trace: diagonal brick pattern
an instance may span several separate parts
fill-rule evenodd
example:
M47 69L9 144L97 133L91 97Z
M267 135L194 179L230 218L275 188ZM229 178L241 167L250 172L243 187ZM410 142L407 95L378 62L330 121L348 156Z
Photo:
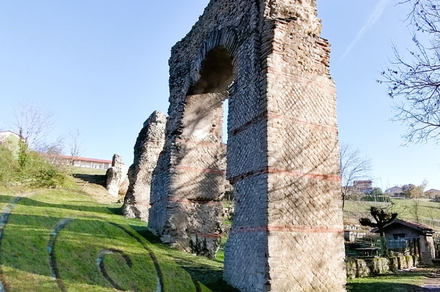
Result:
M345 275L338 156L335 85L329 74L329 58L330 46L326 40L320 38L321 23L317 17L316 0L295 1L286 0L212 0L187 36L173 47L170 62L170 105L166 133L167 139L153 176L149 227L166 242L181 249L211 256L218 245L219 196L223 190L225 175L234 188L236 198L234 219L225 252L224 279L241 291L257 292L276 291L345 291ZM229 97L227 167L224 159L225 149L220 143L220 102Z

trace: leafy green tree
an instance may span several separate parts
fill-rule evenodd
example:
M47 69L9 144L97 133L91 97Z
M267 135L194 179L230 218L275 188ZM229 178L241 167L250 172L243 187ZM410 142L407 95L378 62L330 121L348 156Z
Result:
M402 190L406 198L415 199L419 199L423 197L424 195L424 190L426 186L426 184L428 183L424 182L422 184L417 186L413 184L409 184L402 186Z
M373 197L382 196L383 194L382 189L377 187L376 188L372 188L374 189L370 192L369 193L370 196L375 196Z

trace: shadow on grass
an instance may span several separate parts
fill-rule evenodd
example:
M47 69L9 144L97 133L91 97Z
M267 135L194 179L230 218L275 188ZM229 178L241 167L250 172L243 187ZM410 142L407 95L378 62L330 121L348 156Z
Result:
M8 226L13 228L6 229L6 249L2 248L5 253L0 256L1 263L15 270L37 275L48 276L50 273L45 261L40 260L49 256L46 251L47 237L58 222L64 218L74 215L74 223L62 230L66 241L58 242L55 249L62 250L74 250L84 245L85 241L77 242L77 238L89 237L99 230L101 234L97 238L114 229L111 222L104 217L88 217L92 214L81 214L76 212L92 212L109 214L109 210L114 214L120 214L121 208L115 207L91 205L80 197L70 197L66 193L66 200L62 199L57 205L57 195L61 198L65 194L56 192L53 196L46 196L45 200L54 199L48 202L28 197L22 198L17 206L22 209L15 209L8 221ZM170 248L166 245L161 243L159 239L146 229L144 222L137 223L132 221L130 225L138 234L162 250L162 254L167 256L188 273L193 281L197 291L202 291L196 282L200 282L213 292L237 291L223 281L223 272L220 264L210 265L207 259L180 252ZM34 248L34 252L30 253L28 258L22 259L22 249L13 248L17 246ZM101 244L100 240L91 242L87 241L87 250L94 250ZM112 233L112 243L125 242L127 238ZM0 201L9 202L13 197L11 196L0 196ZM81 263L73 266L83 268L82 263L85 259L78 254ZM67 233L69 229L76 236L72 237ZM76 225L85 227L78 229L72 229ZM38 210L39 214L34 213L30 210ZM21 261L15 261L16 257L20 257ZM76 210L73 213L67 210ZM129 231L128 236L133 237Z
M347 284L347 292L405 292L417 292L440 291L439 289L436 290L424 288L415 285L405 284L392 283L374 282L368 283L351 283Z
M210 268L212 267L206 266L194 265L194 264L184 259L180 259L175 257L173 257L174 262L180 266L186 271L194 278L198 281L202 283L213 292L228 292L226 291L235 292L240 292L236 289L227 284L223 279L223 270L218 270Z
M73 174L73 177L76 178L80 179L86 182L95 184L100 185L105 187L106 183L106 175L87 174Z
M214 292L240 292L236 289L227 284L223 279L223 272L222 268L218 267L218 268L198 262L193 261L191 255L188 254L188 257L178 256L178 252L177 252L161 242L159 238L143 226L130 225L137 233L146 239L146 240L155 245L160 245L161 247L169 250L167 256L173 260L177 264L190 274L192 278L198 281Z
M10 201L14 198L13 196L5 195L0 195L0 203L7 203L12 202Z
M118 215L122 216L123 214L122 207L120 206L116 207L112 206L108 206L110 207L107 207L107 211L108 209L112 214L117 215Z
M70 210L74 210L88 212L101 213L108 214L109 209L112 213L114 213L111 209L106 206L99 206L95 205L87 206L83 204L86 203L82 201L78 201L78 204L67 204L59 203L61 204L43 202L41 201L35 200L31 198L22 198L20 202L20 205L36 207L51 208L65 209Z

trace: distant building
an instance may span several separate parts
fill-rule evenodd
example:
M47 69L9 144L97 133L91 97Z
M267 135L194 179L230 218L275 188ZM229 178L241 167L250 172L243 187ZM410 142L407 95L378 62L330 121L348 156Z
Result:
M44 153L40 153L40 155L49 161L57 160L58 163L65 164L69 164L74 166L77 167L87 168L100 169L106 170L112 166L112 161L110 160L95 159L93 158L75 157L62 155L48 154Z
M415 252L419 257L422 264L429 265L433 265L433 260L436 254L433 237L435 231L431 228L418 223L406 221L399 219L397 219L384 226L385 236L388 242L388 247L391 251L394 247L399 248L409 245L412 242L415 248ZM377 233L380 231L376 228L371 231Z
M112 161L110 160L105 160L90 158L78 157L73 160L73 165L79 167L89 168L102 169L106 170L112 166ZM72 158L73 157L67 156L65 157L68 157L71 162Z
M0 146L4 145L8 147L15 155L18 155L19 146L20 136L17 134L11 131L0 131Z
M343 191L347 194L368 194L372 192L373 190L372 181L370 180L360 180L356 181L353 181L353 186L345 186L343 187Z
M90 158L78 157L73 158L72 156L58 155L54 154L40 153L40 155L50 162L56 161L62 164L69 164L78 167L88 168L101 169L106 170L112 166L112 160L106 160ZM14 152L18 153L20 137L19 135L11 131L0 131L0 146L8 144L8 148L9 148Z
M385 191L385 193L390 195L390 197L397 198L405 198L404 191L403 193L403 188L398 186L397 186L390 188Z
M429 190L425 192L426 197L431 198L429 199L434 199L439 200L440 198L440 190L432 189Z
M18 141L20 139L19 135L11 131L0 131L0 146L7 140L16 139Z
M370 180L360 180L358 181L354 181L353 184L353 189L358 192L367 194L373 191L372 181Z

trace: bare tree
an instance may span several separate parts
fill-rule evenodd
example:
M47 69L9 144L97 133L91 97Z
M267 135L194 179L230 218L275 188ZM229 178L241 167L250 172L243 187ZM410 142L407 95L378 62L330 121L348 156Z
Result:
M74 161L84 153L85 149L83 149L82 144L80 140L80 132L78 129L74 132L69 132L69 141L70 153L73 165Z
M356 180L360 179L364 179L369 177L372 167L371 160L368 158L362 157L359 149L354 149L350 144L346 144L341 142L340 145L340 174L342 182L342 190L341 190L343 202L344 207L346 195L349 193L349 188L346 187Z
M377 228L380 235L381 240L382 250L385 254L387 250L387 246L386 241L384 235L385 235L384 230L385 225L392 222L394 220L395 220L398 215L398 213L391 213L381 208L373 207L373 205L370 209L370 214L374 219L375 223L368 218L361 218L359 221L361 225L370 227Z
M409 5L411 9L406 21L413 30L412 40L414 48L409 51L410 60L406 60L394 45L394 61L390 61L390 66L382 72L383 80L378 80L379 83L384 83L388 85L388 94L394 101L394 107L395 114L393 120L407 124L408 128L404 137L407 142L424 142L429 139L433 139L436 143L440 142L440 0L406 0L399 3Z
M14 118L11 124L14 131L18 133L28 146L28 147L32 149L40 143L44 143L42 141L52 129L54 122L54 117L53 113L36 102L22 100L18 104L18 106L14 112Z
M384 226L389 223L396 219L396 218L398 214L396 213L390 213L386 211L383 209L371 206L370 211L370 215L374 218L375 222L373 222L368 218L361 218L359 221L361 225L370 227L377 228L380 235L382 238L384 235Z
M61 156L63 154L64 146L64 138L63 136L59 136L54 142L50 143L39 143L39 144L35 146L34 150L39 153L45 159L51 164L60 170L64 170L64 164L63 160Z

